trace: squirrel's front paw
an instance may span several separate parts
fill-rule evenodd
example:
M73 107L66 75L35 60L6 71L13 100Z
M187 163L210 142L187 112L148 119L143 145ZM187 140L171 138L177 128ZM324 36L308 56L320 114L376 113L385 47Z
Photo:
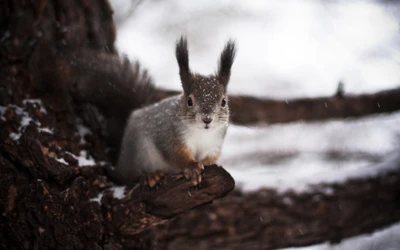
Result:
M204 167L203 163L199 162L196 162L191 164L186 168L184 169L183 173L186 179L190 179L192 181L193 185L196 185L200 183L201 181L201 172L204 168Z
M147 174L144 179L144 185L149 187L152 188L158 184L162 178L163 178L165 174L162 172L158 170L157 171Z

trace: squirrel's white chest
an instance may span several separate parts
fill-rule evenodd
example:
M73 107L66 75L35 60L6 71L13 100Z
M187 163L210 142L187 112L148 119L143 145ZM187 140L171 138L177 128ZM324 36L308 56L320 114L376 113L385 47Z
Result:
M220 153L224 138L224 130L227 128L221 127L207 129L195 127L190 127L183 133L185 145L191 150L196 161L204 160L208 156L213 156Z

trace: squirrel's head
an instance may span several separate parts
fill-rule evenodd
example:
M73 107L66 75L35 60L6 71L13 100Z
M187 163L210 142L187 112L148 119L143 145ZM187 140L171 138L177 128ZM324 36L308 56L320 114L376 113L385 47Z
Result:
M182 105L185 115L184 119L196 123L199 127L208 129L217 126L228 124L229 116L228 99L226 92L231 72L231 68L234 60L236 50L235 43L231 40L228 41L223 50L220 56L217 73L208 76L192 73L189 67L189 58L186 38L181 37L176 44L176 56L179 67L179 72L183 89L184 91L182 98Z

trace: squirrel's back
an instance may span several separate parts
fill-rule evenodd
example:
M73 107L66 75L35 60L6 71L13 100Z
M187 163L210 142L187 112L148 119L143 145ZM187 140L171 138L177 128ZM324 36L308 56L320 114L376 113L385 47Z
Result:
M131 183L137 180L140 176L157 170L161 170L165 172L174 172L175 168L168 163L165 159L164 152L159 148L166 148L173 144L179 137L179 132L176 128L180 127L179 110L180 100L178 95L162 100L162 101L140 109L133 111L130 116L126 125L123 137L118 164L114 174L117 181L124 183Z

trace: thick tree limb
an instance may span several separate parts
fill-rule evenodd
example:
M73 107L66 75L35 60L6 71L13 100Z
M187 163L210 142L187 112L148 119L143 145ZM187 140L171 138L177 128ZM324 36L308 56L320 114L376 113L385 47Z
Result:
M359 117L380 113L388 113L400 110L400 88L378 92L373 94L336 96L316 98L303 98L288 100L282 100L262 99L254 97L242 96L230 96L231 120L235 123L245 125L245 124L268 123L284 123L301 120L308 121L314 121L338 118ZM167 96L173 95L179 93L174 91L166 91L158 90L154 97L154 101L161 99Z
M288 192L280 194L273 190L266 189L246 194L237 191L210 206L186 213L167 224L159 226L155 232L157 240L154 244L154 249L223 249L227 250L234 249L272 249L307 245L320 243L328 241L332 243L338 242L342 239L361 234L366 234L400 220L400 164L397 170L372 178L350 180L342 184L326 185L320 185L305 193Z
M177 179L177 175L168 175L157 188L150 190L141 186L134 188L126 198L116 202L111 203L113 206L113 225L124 235L134 235L141 232L146 228L158 223L163 220L174 217L181 213L191 209L211 202L216 199L224 196L234 188L234 181L230 174L223 169L215 165L206 167L204 173L202 182L199 186L193 187L191 183L181 178Z

